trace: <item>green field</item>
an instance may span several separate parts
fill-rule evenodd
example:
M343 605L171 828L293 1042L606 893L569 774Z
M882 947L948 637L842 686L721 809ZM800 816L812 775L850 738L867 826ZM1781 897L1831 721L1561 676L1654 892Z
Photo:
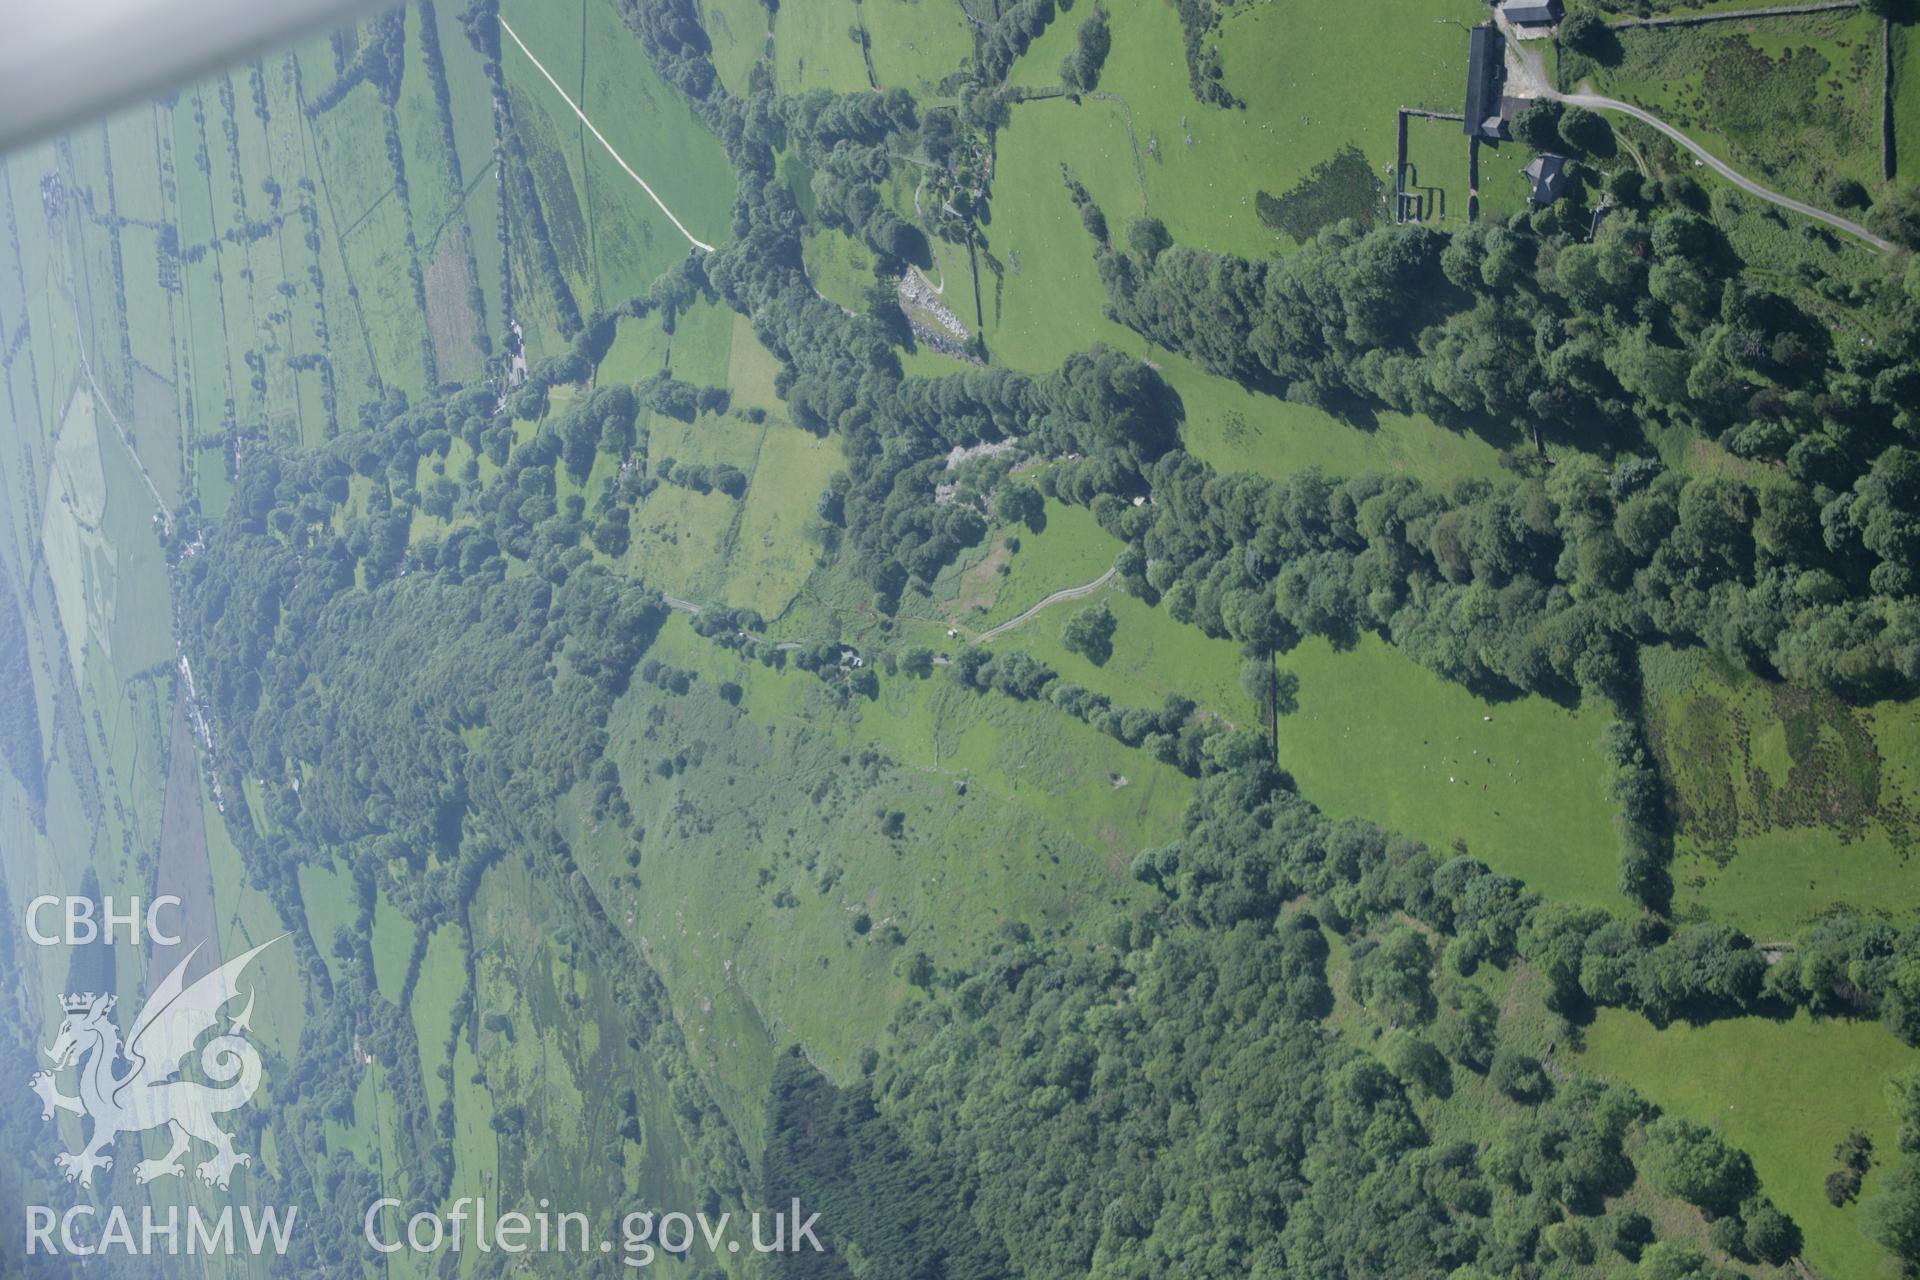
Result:
M1468 144L1454 121L1414 118L1409 120L1408 172L1404 176L1404 191L1418 203L1411 215L1427 226L1458 227L1467 223L1470 190ZM1480 159L1483 182L1500 169L1517 167L1523 163L1518 149L1483 150Z
M353 887L349 876L337 867L301 866L298 875L302 904L313 941L336 981L341 981L344 962L333 953L335 937L343 930L352 935L359 912L353 900Z
M980 282L987 319L987 343L998 358L1017 368L1039 370L1056 366L1066 355L1099 342L1138 353L1141 339L1101 315L1105 296L1093 260L1093 245L1071 203L1060 172L1064 157L1075 178L1087 186L1117 230L1144 208L1128 148L1124 115L1116 104L1090 101L1078 106L1060 98L1021 104L1013 109L1012 125L997 137L993 223L989 233L989 250L1004 265L1004 276L991 276L983 265Z
M972 43L963 11L956 5L943 5L934 0L863 0L858 10L869 35L869 53L881 88L906 87L923 101L940 97L938 89L943 80L971 61Z
M1771 935L1784 934L1835 907L1900 919L1920 905L1910 861L1914 837L1911 815L1919 792L1911 761L1915 729L1910 708L1896 704L1860 709L1719 666L1695 652L1656 651L1646 661L1652 730L1677 806L1679 838L1675 878L1679 900L1690 910Z
M663 367L669 338L653 320L622 319L618 324L615 338L599 365L596 377L603 383L635 383L655 374Z
M703 673L694 693L678 700L637 688L616 712L613 749L648 837L631 881L609 831L591 843L601 861L585 863L673 991L704 991L712 1002L676 1006L694 1049L738 1098L762 1090L770 1059L746 1052L748 1027L783 1043L796 1035L837 1074L851 1074L859 1049L880 1039L890 1014L909 996L900 946L929 951L943 964L965 962L981 942L968 922L1020 919L1040 935L1092 941L1108 905L1139 892L1124 876L1136 842L1169 836L1188 787L1179 775L1089 729L1074 725L1033 736L1046 712L958 691L941 679L889 682L880 700L825 740L798 721L769 737L756 732L707 683L731 678L746 690L741 705L758 722L816 705L825 693L811 677L743 664L700 643L677 618L655 646L660 659ZM842 751L878 750L871 764L906 817L916 855L909 859L880 831L864 786L838 762ZM733 765L715 774L663 781L648 768L696 741L725 744ZM743 851L770 875L714 875L715 857ZM1090 838L1069 836L1045 819L1071 810ZM712 816L697 826L678 816L690 800ZM829 1008L808 995L817 986L841 993ZM863 911L875 924L870 935L855 933L852 918ZM889 924L908 940L896 947L884 938ZM812 789L812 802L791 794L795 785Z
M656 74L622 24L612 0L591 0L580 7L578 21L538 6L503 5L502 12L532 52L588 116L621 158L646 180L695 236L715 244L724 238L733 185L717 142ZM655 276L687 254L687 242L589 132L515 44L506 41L502 64L535 163L541 167L541 196L562 262L582 275L574 281L582 304L610 308L645 290ZM558 184L562 172L571 175L571 199Z
M1893 29L1894 81L1894 100L1893 104L1896 165L1896 177L1911 177L1920 163L1920 45L1914 28L1908 24L1896 24Z
M946 608L949 617L973 633L1004 622L1055 591L1089 582L1111 567L1118 546L1086 509L1049 501L1038 533L1023 525L1002 527L990 541L982 557L961 569ZM1013 551L1009 539L1019 541L1019 551Z
M696 303L676 318L669 350L668 366L675 377L698 386L727 386L735 331L735 316L725 307L704 300Z
M850 310L862 310L865 305L865 294L874 282L872 252L844 232L828 230L808 236L805 246L805 263L809 278L822 294Z
M721 81L732 93L746 92L750 68L767 53L769 46L769 14L759 0L712 0L702 6L706 32L713 46L713 57Z
M1893 1114L1882 1098L1885 1077L1912 1066L1912 1054L1878 1026L1814 1019L1803 1013L1786 1022L1742 1018L1697 1027L1680 1024L1657 1030L1640 1018L1605 1010L1584 1033L1585 1048L1575 1059L1583 1069L1628 1082L1663 1108L1710 1127L1749 1154L1767 1191L1799 1225L1805 1236L1806 1260L1819 1274L1870 1278L1893 1275L1884 1255L1860 1234L1858 1206L1836 1209L1827 1202L1821 1184L1834 1163L1827 1154L1852 1129L1868 1133L1878 1153L1894 1151ZM1869 1174L1862 1194L1872 1193L1876 1174Z
M796 94L815 88L845 93L860 92L870 87L860 44L854 37L860 29L862 7L853 0L819 0L803 10L783 7L775 13L773 22L775 78L783 93Z
M450 1092L449 1084L440 1076L439 1067L453 1064L445 1048L454 1035L449 1012L466 984L466 953L459 931L444 926L430 934L409 1010L419 1049L429 1102L436 1110Z
M1129 5L1115 12L1113 45L1099 88L1124 100L1132 119L1133 147L1115 141L1110 151L1143 173L1149 206L1181 242L1260 257L1285 245L1285 237L1262 226L1253 207L1258 190L1280 194L1346 145L1358 146L1378 173L1387 174L1394 157L1394 110L1398 105L1457 112L1466 46L1458 28L1442 20L1482 21L1485 8L1458 0L1358 0L1305 22L1283 6L1255 5L1234 10L1217 30L1227 88L1246 103L1246 111L1221 110L1194 102L1180 60L1166 55L1181 44L1178 20L1171 6ZM1051 28L1015 69L1016 82L1052 84L1076 21L1071 15ZM1073 156L1076 175L1100 196L1081 151L1061 149L1060 156ZM1120 208L1107 208L1112 223Z
M1320 410L1256 392L1202 371L1180 356L1159 357L1164 377L1179 395L1184 413L1181 438L1187 450L1223 472L1248 471L1278 479L1309 467L1319 467L1331 475L1344 476L1370 471L1412 474L1445 483L1464 477L1496 479L1506 474L1502 454L1521 443L1510 433L1485 435L1445 429L1424 416L1382 412L1363 422L1344 422Z
M815 499L845 461L835 441L781 425L766 426L755 457L754 473L762 482L751 484L742 503L738 532L728 566L723 598L727 604L750 607L769 620L780 618L803 587L818 556L817 535L813 528Z
M1344 652L1311 638L1277 661L1300 677L1299 709L1279 722L1280 763L1296 777L1301 793L1333 814L1363 815L1425 840L1439 851L1459 848L1556 899L1618 909L1615 835L1598 742L1606 716L1597 706L1573 714L1539 697L1490 704L1418 667L1370 634Z

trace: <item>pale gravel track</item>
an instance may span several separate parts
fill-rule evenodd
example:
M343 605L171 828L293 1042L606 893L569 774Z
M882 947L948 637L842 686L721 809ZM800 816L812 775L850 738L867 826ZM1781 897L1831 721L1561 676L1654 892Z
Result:
M1117 571L1117 566L1109 569L1093 581L1077 586L1056 591L1007 622L999 624L975 637L975 643L985 643L1024 623L1051 606L1071 600L1082 598L1098 590L1111 580Z
M1678 129L1652 113L1630 103L1586 92L1560 93L1549 80L1538 52L1518 37L1498 9L1494 18L1507 40L1509 77L1526 96L1550 99L1592 110L1616 112L1633 117L1671 139L1723 178L1749 194L1822 223L1857 238L1882 251L1891 251L1896 246L1859 224L1816 207L1772 191L1747 178Z
M1651 113L1631 104L1589 93L1555 95L1563 102L1589 109L1620 112L1649 125L1691 152L1716 173L1742 190L1761 199L1813 219L1860 239L1882 251L1890 251L1896 246L1857 223L1803 202L1767 189L1747 178L1680 131Z
M714 252L714 246L695 237L642 177L629 166L587 116L512 29L502 14L498 19L501 27L572 110L620 167L638 184L694 248L709 253Z

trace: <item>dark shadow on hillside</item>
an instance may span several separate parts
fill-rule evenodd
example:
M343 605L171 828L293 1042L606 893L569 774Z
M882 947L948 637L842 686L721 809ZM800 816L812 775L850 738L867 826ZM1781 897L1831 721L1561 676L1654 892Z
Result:
M969 1210L975 1191L964 1170L947 1166L934 1154L913 1150L895 1124L876 1109L868 1082L861 1078L842 1090L807 1063L796 1045L777 1064L767 1108L768 1143L763 1165L765 1203L783 1205L797 1199L807 1213L817 1213L824 1252L785 1253L781 1276L825 1280L851 1280L852 1274L841 1256L849 1244L873 1262L873 1274L941 1280L1012 1273L1000 1243L978 1229Z

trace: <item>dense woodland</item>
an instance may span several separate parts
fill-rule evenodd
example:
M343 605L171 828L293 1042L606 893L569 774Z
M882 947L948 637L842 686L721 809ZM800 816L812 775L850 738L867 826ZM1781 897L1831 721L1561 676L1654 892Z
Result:
M1172 246L1156 222L1133 226L1125 250L1101 239L1099 257L1116 315L1151 339L1219 373L1336 410L1363 414L1369 405L1427 414L1463 429L1516 430L1595 444L1617 462L1572 461L1539 480L1437 494L1398 479L1358 478L1337 513L1317 511L1310 477L1296 499L1246 477L1210 485L1195 463L1154 486L1159 527L1145 536L1164 590L1184 580L1196 607L1237 579L1273 591L1287 623L1306 632L1378 629L1443 674L1469 682L1492 679L1526 690L1617 685L1630 646L1664 638L1704 644L1741 664L1862 699L1912 694L1919 679L1920 454L1914 452L1912 406L1920 372L1920 304L1894 281L1855 299L1885 342L1835 349L1824 328L1783 296L1751 284L1712 223L1674 200L1614 212L1591 245L1525 228L1477 225L1450 236L1419 227L1325 231L1293 258L1263 264ZM1669 475L1645 456L1641 423L1680 422L1744 458L1785 464L1763 479Z
M271 837L232 815L250 874L298 922L300 863L344 857L361 898L359 938L295 936L311 984L330 995L279 1095L286 1124L306 1133L351 1101L340 1041L367 1034L386 1060L417 1064L410 1022L375 993L366 938L376 886L422 931L461 917L488 868L517 858L574 909L585 962L618 974L636 1043L658 1061L717 1203L798 1198L823 1209L843 1256L794 1259L791 1275L847 1276L846 1255L898 1276L1729 1276L1794 1255L1799 1237L1739 1152L1621 1087L1584 1080L1514 1048L1475 974L1522 965L1544 977L1558 1016L1623 1006L1658 1022L1810 1009L1880 1019L1907 1044L1920 1044L1920 934L1839 914L1809 926L1774 965L1737 929L1669 920L1663 876L1672 834L1637 718L1636 647L1675 640L1853 698L1912 694L1920 677L1920 467L1909 409L1920 368L1920 316L1894 284L1854 297L1897 342L1842 352L1791 301L1748 283L1730 249L1680 193L1637 193L1588 246L1554 218L1460 232L1330 229L1289 260L1260 264L1179 247L1151 222L1112 242L1099 209L1080 199L1116 315L1157 344L1259 388L1359 416L1370 406L1418 410L1452 426L1595 446L1532 476L1438 492L1404 476L1219 476L1180 449L1180 399L1146 363L1096 348L1039 377L991 367L906 379L886 316L849 313L816 293L801 264L802 213L775 160L793 150L813 162L820 215L899 265L921 236L879 198L889 150L971 125L898 94L778 96L763 74L744 98L721 88L691 0L632 0L625 16L647 53L723 141L740 181L727 245L677 268L622 314L670 313L705 295L745 315L782 364L775 384L796 424L838 437L848 466L819 499L827 549L888 614L1037 493L982 467L956 502L936 503L933 478L953 446L1016 439L1047 495L1086 506L1123 543L1122 580L1180 620L1239 642L1257 673L1302 636L1379 632L1429 668L1479 689L1609 701L1626 893L1617 912L1558 905L1474 860L1315 811L1274 758L1271 728L1231 730L1186 702L1119 708L1029 658L962 649L943 676L922 649L847 674L828 639L788 656L745 614L711 610L697 625L712 641L869 695L880 679L948 678L984 697L1042 701L1200 779L1181 839L1133 862L1156 898L1089 951L1009 927L977 973L915 967L916 1000L853 1080L829 1081L797 1054L778 1066L763 1159L750 1162L689 1062L659 981L610 925L561 833L557 805L577 787L623 830L632 815L605 749L609 711L636 678L673 697L715 693L647 655L666 610L654 591L595 559L626 552L631 512L662 482L736 492L743 482L649 456L636 416L725 410L714 390L671 380L598 388L543 416L550 386L586 380L611 334L610 317L570 315L523 153L502 124L507 188L573 344L502 405L490 387L450 388L417 404L391 390L323 448L255 451L222 521L182 515L174 543L184 637L216 726L221 776L263 780ZM1899 1090L1904 1147L1868 1215L1877 1239L1920 1266L1920 1083ZM1642 457L1647 420L1679 423L1775 467L1764 481L1674 475ZM451 1177L451 1113L398 1070L413 1197L432 1202ZM971 94L990 98L1055 6L1023 0L981 37ZM1708 1217L1716 1260L1609 1201L1636 1178ZM1516 1106L1465 1138L1435 1138L1420 1108L1485 1086ZM1351 996L1392 1030L1368 1042L1331 1024L1333 948L1346 951ZM316 1216L370 1174L341 1152L321 1185L289 1187ZM499 468L415 481L458 437ZM1089 6L1074 73L1097 79L1103 14ZM624 465L590 503L556 483L584 479L603 454ZM1210 85L1198 4L1189 31L1196 93ZM445 538L409 542L415 509L455 521ZM485 0L465 14L475 45L499 57ZM1113 631L1091 611L1071 643L1098 647ZM543 420L515 446L513 415ZM654 761L664 779L701 763ZM333 983L323 953L358 981ZM463 1007L448 1034L475 1034Z

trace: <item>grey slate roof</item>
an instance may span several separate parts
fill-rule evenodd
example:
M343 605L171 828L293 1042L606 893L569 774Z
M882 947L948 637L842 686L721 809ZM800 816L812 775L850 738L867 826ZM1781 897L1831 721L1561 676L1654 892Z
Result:
M1463 130L1467 135L1499 136L1501 113L1500 85L1504 75L1504 37L1492 23L1483 23L1471 29Z
M1503 16L1510 22L1522 25L1544 25L1558 22L1563 14L1562 0L1509 0L1501 6Z

